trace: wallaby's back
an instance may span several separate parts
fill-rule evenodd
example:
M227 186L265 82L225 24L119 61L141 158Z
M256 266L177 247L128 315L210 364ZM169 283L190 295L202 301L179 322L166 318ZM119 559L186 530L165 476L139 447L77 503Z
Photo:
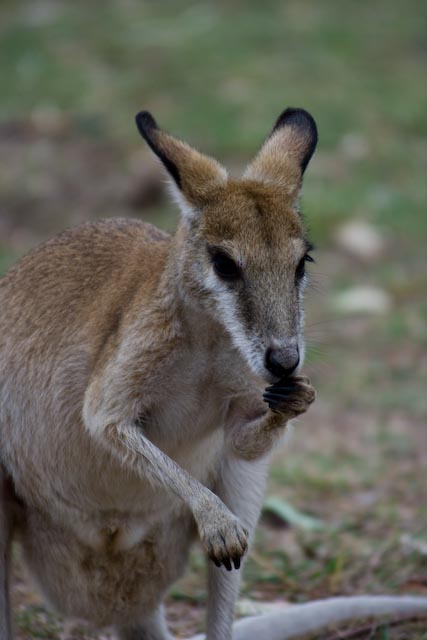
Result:
M98 472L89 438L83 428L81 417L84 394L92 372L116 343L125 317L137 306L140 313L149 305L169 249L169 235L150 225L136 220L112 219L82 225L65 232L41 246L22 259L0 282L0 444L3 459L13 466L16 486L25 483L25 495L33 493L34 502L38 504L42 495L39 489L50 469L42 464L45 454L58 461L58 470L65 472L64 465L81 464L84 453L95 461L87 466L88 471ZM20 462L14 462L16 450L20 450ZM58 486L58 478L53 477L50 481ZM61 473L63 477L73 478L73 474ZM53 433L51 424L59 425ZM87 439L87 447L81 446Z
M120 316L136 296L148 299L164 263L169 243L169 235L150 225L136 220L110 219L82 225L64 232L33 251L19 262L0 282L0 354L2 354L7 340L19 338L31 342L33 348L48 341L51 346L62 335L85 329L96 343L105 341L106 335L117 326Z

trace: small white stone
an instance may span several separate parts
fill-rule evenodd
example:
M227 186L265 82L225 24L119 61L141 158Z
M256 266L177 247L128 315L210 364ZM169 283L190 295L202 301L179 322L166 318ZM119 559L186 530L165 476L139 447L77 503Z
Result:
M369 145L368 139L363 135L356 132L349 132L342 137L340 145L341 149L346 156L351 159L358 160L362 159L368 156L370 150Z
M338 246L356 257L366 260L371 260L380 256L384 249L385 245L385 239L372 225L362 220L354 220L345 224L338 229L335 236Z
M382 289L370 286L358 286L343 291L336 295L334 300L336 309L343 313L380 314L388 312L391 308L392 302L390 295Z
M416 538L408 534L403 534L400 538L400 542L404 550L409 553L416 552L423 556L427 556L427 538Z

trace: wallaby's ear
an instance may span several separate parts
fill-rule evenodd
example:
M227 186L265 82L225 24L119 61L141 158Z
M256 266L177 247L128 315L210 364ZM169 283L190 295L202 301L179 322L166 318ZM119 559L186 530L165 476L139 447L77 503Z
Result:
M217 187L225 184L227 180L227 172L217 161L198 152L188 145L159 129L156 122L149 112L144 111L137 114L136 121L139 132L166 168L173 180L174 191L185 215L194 215L194 210L203 205L211 192Z
M263 182L268 182L281 187L292 197L297 197L300 189L303 174L315 150L318 136L316 124L312 116L306 110L294 108L288 108L279 117L272 131L254 160L246 170L244 177Z

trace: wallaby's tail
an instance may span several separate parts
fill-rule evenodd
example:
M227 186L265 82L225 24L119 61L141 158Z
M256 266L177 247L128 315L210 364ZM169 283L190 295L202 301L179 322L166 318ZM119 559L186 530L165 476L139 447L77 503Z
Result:
M247 618L237 621L233 628L233 640L282 640L317 639L320 633L337 631L340 624L351 623L374 622L379 623L412 619L427 620L427 597L397 596L354 596L352 597L338 597L301 604L288 606L282 611ZM204 640L204 635L198 635L189 640Z

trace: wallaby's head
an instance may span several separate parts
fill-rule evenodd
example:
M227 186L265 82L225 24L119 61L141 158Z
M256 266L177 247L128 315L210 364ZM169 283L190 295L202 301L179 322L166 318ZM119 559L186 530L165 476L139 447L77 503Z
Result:
M223 325L253 371L268 381L274 381L295 371L302 362L304 351L302 297L305 281L305 263L312 260L309 253L311 247L306 237L298 205L303 174L316 146L317 130L313 119L305 110L289 108L282 113L258 154L240 180L229 178L226 171L219 163L159 129L151 115L145 111L137 115L137 124L140 132L164 165L172 178L173 188L182 211L182 220L178 232L181 261L180 281L183 292L193 304L201 305Z

